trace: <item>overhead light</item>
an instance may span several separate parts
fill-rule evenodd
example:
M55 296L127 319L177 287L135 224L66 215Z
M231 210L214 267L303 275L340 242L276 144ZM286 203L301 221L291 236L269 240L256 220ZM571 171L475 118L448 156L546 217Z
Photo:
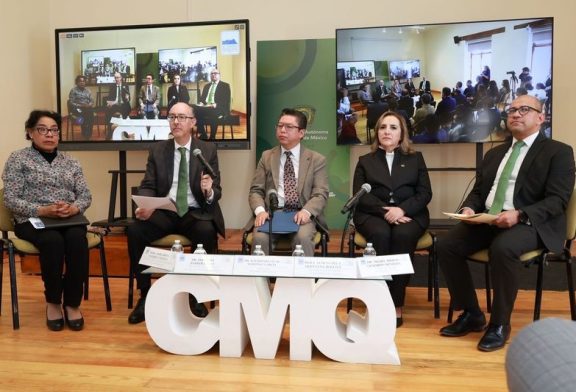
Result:
M398 32L398 34L403 34L403 30L400 28Z
M384 33L386 33L386 31L387 33L386 28L382 28L381 32Z

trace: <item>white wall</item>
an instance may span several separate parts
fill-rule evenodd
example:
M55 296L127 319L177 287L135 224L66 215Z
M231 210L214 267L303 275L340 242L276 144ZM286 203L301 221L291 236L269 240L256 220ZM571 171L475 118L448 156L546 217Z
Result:
M5 55L0 70L0 75L4 75L3 92L0 96L0 107L2 118L2 143L0 149L0 167L11 151L25 146L23 123L31 108L56 108L54 37L53 29L58 28L136 24L168 23L246 18L250 20L250 37L252 53L251 82L252 102L256 102L256 42L262 40L276 40L318 38L334 38L336 28L484 20L507 18L528 18L536 16L555 16L554 91L554 138L576 145L576 134L572 129L573 108L576 103L567 83L561 83L572 79L576 55L573 50L576 27L573 21L576 10L574 1L550 0L544 5L538 0L524 0L521 8L517 2L503 2L496 0L485 0L480 7L470 7L457 0L413 0L404 12L389 12L391 4L376 0L365 0L357 12L348 12L353 5L347 1L336 0L329 3L298 0L283 3L259 0L246 1L222 0L215 5L189 0L164 0L160 2L148 0L99 0L96 8L94 2L83 0L51 0L44 2L23 0L9 3L3 1L0 6L0 44ZM241 228L250 214L247 204L247 194L255 163L254 147L251 151L220 151L220 157L224 195L222 204L227 228ZM117 168L117 152L76 152L72 154L81 161L95 200L87 215L92 220L105 218L107 214L110 179L106 171ZM438 217L441 211L453 209L460 199L471 177L470 173L432 173L434 197L430 206L433 217ZM474 166L475 146L459 145L455 146L425 146L421 148L430 167L453 166ZM144 168L146 152L128 152L128 169ZM358 156L367 151L365 147L352 147L351 172ZM129 176L129 186L139 183L139 176ZM254 133L256 108L253 108L252 127Z

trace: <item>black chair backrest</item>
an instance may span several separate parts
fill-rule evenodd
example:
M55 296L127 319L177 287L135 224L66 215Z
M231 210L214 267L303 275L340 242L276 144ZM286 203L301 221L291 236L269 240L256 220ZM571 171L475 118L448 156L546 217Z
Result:
M367 106L367 127L371 129L375 127L377 121L382 114L388 110L388 104L384 103L375 103Z

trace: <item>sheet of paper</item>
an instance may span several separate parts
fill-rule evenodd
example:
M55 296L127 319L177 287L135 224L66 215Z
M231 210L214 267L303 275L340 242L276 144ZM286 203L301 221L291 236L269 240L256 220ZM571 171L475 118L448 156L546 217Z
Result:
M443 212L443 214L451 218L460 220L471 221L481 223L491 223L497 216L492 214L480 213L469 215L453 213Z
M358 265L359 276L362 278L382 278L388 275L409 274L414 273L413 267L410 258L408 254L395 254L397 255L376 256L360 257L356 258Z
M251 276L267 276L292 277L294 272L294 260L292 257L282 256L263 256L241 255L237 255L235 259L234 270L234 275Z
M356 260L349 258L339 258L333 257L329 258L313 257L296 257L294 265L294 276L301 277L330 278L353 279L357 278Z
M146 196L132 195L132 198L137 205L142 208L151 209L163 209L171 211L178 212L175 203L168 197L154 197Z
M146 247L140 259L139 264L156 267L169 272L173 271L175 262L175 256L176 254L168 250L150 247Z
M180 253L176 259L174 270L175 273L202 274L208 275L212 274L217 275L232 275L234 266L234 255L193 254L185 253Z

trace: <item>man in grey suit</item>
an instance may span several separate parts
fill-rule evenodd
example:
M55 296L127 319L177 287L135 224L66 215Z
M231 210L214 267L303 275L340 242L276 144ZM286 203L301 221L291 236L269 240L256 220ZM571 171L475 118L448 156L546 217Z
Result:
M144 308L147 293L151 286L150 275L141 273L145 267L138 264L145 247L152 242L169 234L178 234L186 236L191 242L194 249L201 242L208 253L214 253L217 248L217 234L225 235L224 219L218 202L222 194L216 145L191 138L192 130L195 124L194 112L187 103L178 103L171 108L168 119L174 139L156 143L150 150L146 167L146 172L139 188L139 195L158 197L168 196L178 204L178 212L148 209L139 207L135 212L136 222L127 228L128 250L133 270L136 271L137 286L140 291L140 299L129 317L129 323L134 324L144 321ZM206 169L193 153L197 148L214 171L214 178L206 173ZM192 309L195 315L205 315L206 308L192 300Z
M524 95L515 99L507 110L507 128L512 132L513 140L487 151L477 175L475 185L463 204L462 213L466 215L487 211L498 216L489 224L458 223L438 244L438 259L444 273L454 308L463 312L455 322L442 328L439 333L444 336L454 337L485 330L486 319L479 306L466 257L482 249L489 248L490 277L494 290L494 299L490 322L477 347L482 351L491 351L503 348L510 335L510 319L518 289L517 273L521 265L517 258L525 252L544 247L554 252L559 252L563 249L566 227L566 208L574 187L575 164L572 148L566 144L546 138L539 130L544 120L541 103L535 97Z
M154 85L154 76L149 72L146 76L146 83L141 87L139 95L139 107L140 105L139 113L143 119L151 119L158 118L159 111L160 97L160 91L158 86Z
M305 134L307 125L307 118L302 112L292 109L284 109L279 118L276 128L276 136L280 145L264 152L257 166L250 189L249 200L250 207L254 214L254 236L253 245L260 245L266 254L270 252L268 233L257 231L270 217L270 193L277 194L279 208L295 210L294 221L298 226L297 232L292 234L292 245L301 244L306 256L314 256L314 237L316 233L316 223L325 226L323 213L328 197L328 180L325 157L304 147L300 143ZM291 177L288 173L292 173L295 181L293 187L286 182ZM277 240L278 235L273 234L272 247ZM287 169L287 163L291 169Z

